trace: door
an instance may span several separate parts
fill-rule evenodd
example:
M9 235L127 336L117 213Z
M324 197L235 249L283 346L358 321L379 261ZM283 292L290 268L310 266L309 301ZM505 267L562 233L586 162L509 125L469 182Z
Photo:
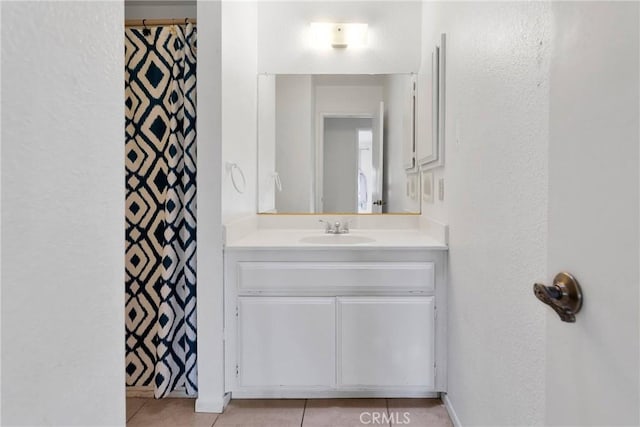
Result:
M240 297L238 301L238 344L237 367L238 383L240 387L263 388L281 387L286 388L305 387L333 387L335 380L335 298L261 297Z
M354 117L328 117L324 119L323 134L323 141L322 206L323 212L332 213L358 213L359 134L358 129L372 129L372 118Z
M358 204L357 213L372 213L373 204L371 184L374 182L372 144L373 146L373 134L371 126L368 128L361 128L357 129L358 149L358 159L357 193L358 191L357 200Z
M434 297L338 297L338 344L337 369L338 387L418 387L431 389L435 388L434 366L435 358Z
M584 295L583 306L574 323L562 323L554 311L547 309L546 344L546 425L640 425L639 364L639 184L638 180L639 134L639 58L639 3L583 2L572 3L554 2L552 6L556 30L550 66L550 115L548 237L548 281L559 271L567 271L579 280Z
M373 119L373 166L375 181L372 194L374 202L373 203L373 213L382 213L384 204L383 195L383 162L384 140L384 102L381 101L378 109Z

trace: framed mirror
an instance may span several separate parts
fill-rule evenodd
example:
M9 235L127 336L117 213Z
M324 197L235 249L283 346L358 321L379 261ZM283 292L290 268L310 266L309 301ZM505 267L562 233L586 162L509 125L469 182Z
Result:
M433 47L430 59L430 66L426 66L418 76L418 93L416 114L422 124L417 129L416 145L417 149L417 164L423 170L433 169L444 165L445 123L445 69L446 35L441 33L440 44Z
M258 80L258 213L349 213L353 214L420 213L420 181L418 177L415 147L415 97L416 75L410 74L362 75L286 75L260 74Z

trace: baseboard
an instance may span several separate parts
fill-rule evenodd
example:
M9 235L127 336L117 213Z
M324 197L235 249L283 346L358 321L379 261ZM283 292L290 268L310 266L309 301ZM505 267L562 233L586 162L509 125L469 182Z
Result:
M447 393L442 393L441 398L443 402L451 420L454 426L455 427L462 427L462 426L458 417L453 407L449 398L448 397Z
M126 398L154 398L154 390L153 386L126 386ZM188 396L184 387L181 387L169 393L167 397L172 398L194 398L194 396Z
M223 398L217 399L205 400L201 398L196 399L195 410L196 412L215 413L222 413L228 404L231 398L231 394L227 393L221 397Z
M333 389L321 390L296 390L294 389L258 390L245 389L233 391L233 399L334 399L357 398L438 398L441 394L437 392L415 390L369 390L364 389L356 390L337 390Z

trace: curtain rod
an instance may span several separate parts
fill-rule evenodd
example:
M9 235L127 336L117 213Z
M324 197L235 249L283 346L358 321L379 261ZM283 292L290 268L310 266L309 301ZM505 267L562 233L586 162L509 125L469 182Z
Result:
M183 25L187 23L197 24L196 19L186 18L175 18L171 19L135 19L125 20L125 27L144 27L145 25L148 27L156 26L175 25Z

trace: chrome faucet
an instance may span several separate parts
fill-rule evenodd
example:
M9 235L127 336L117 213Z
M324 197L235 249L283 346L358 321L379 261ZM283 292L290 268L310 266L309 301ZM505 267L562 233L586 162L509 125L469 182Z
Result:
M336 221L332 224L331 222L320 219L319 222L325 224L325 233L330 234L345 234L349 233L349 221L345 221L342 224L340 221Z

